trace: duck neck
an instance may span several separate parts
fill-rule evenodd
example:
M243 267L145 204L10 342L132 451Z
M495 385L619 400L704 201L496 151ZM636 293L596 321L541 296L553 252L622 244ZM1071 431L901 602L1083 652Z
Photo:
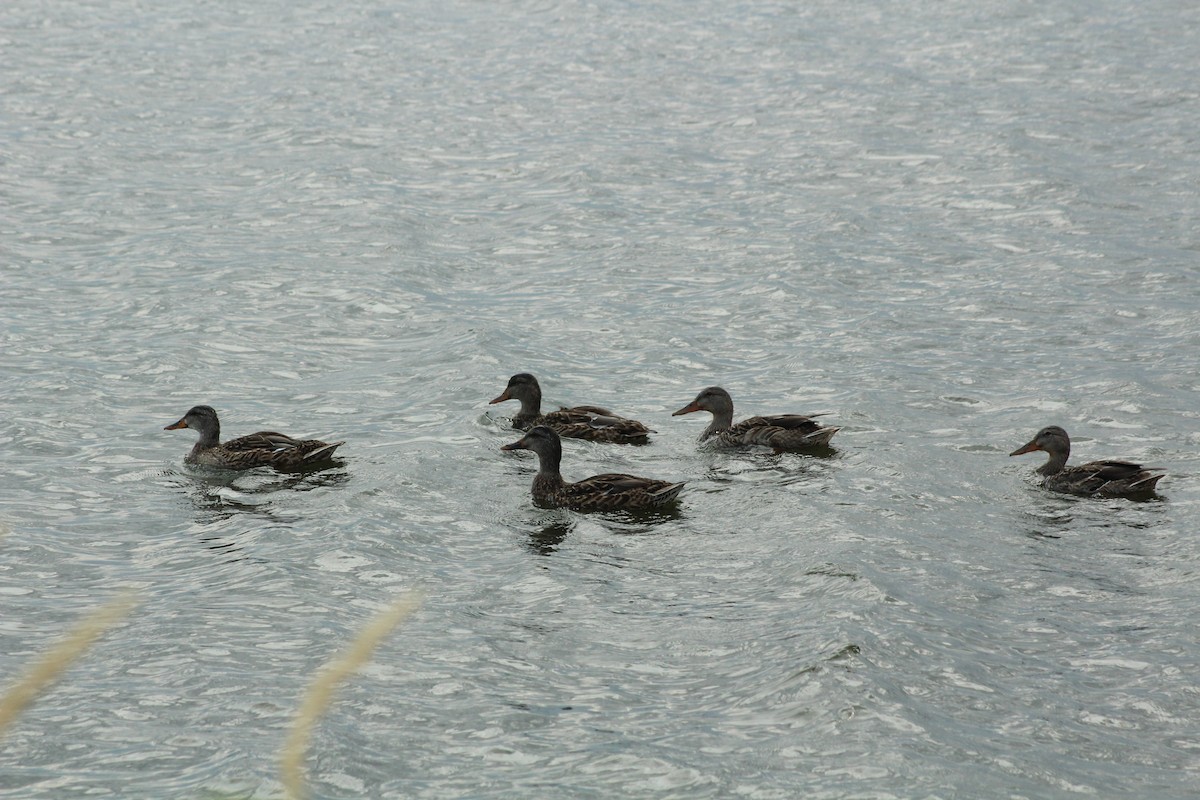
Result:
M544 449L537 452L539 460L539 470L534 480L533 488L534 494L543 494L562 486L564 482L560 470L562 452L560 443L554 442L547 445Z
M198 429L199 437L192 451L193 454L197 454L203 451L215 447L219 444L220 428L219 423L209 428Z
M539 388L535 386L531 386L517 398L520 403L520 410L516 416L516 421L520 422L533 420L540 416L540 409L542 397Z
M1050 452L1048 460L1038 471L1041 475L1048 476L1053 475L1060 472L1064 469L1069 456L1069 448L1061 451Z
M722 432L728 430L732 427L733 412L732 408L726 410L718 409L711 412L713 417L712 421L702 434L701 439L705 439Z

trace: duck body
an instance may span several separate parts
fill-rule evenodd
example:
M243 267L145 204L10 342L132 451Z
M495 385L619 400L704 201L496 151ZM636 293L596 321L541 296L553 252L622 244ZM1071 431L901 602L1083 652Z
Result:
M1084 496L1111 497L1147 497L1154 494L1156 485L1165 473L1155 468L1147 468L1140 464L1121 460L1102 460L1066 467L1070 452L1070 441L1067 432L1059 426L1047 426L1039 431L1031 441L1009 454L1014 456L1040 450L1049 453L1048 461L1036 471L1043 476L1043 486L1053 491Z
M551 428L563 438L575 438L601 442L627 444L644 444L648 442L651 430L638 421L622 417L603 407L584 405L561 409L545 414L541 413L542 394L536 378L529 373L519 373L511 377L504 391L489 403L495 404L514 399L521 401L521 409L513 418L513 428L526 431L540 425Z
M676 501L685 484L615 473L600 474L572 483L564 480L560 471L561 453L561 439L557 432L548 426L538 425L529 430L521 440L502 447L506 452L523 449L535 452L539 459L539 470L532 483L532 496L538 504L587 511L642 510L665 506Z
M729 393L722 388L713 386L702 390L691 403L672 414L677 416L703 410L713 414L713 420L698 438L701 443L727 447L763 446L772 448L776 453L826 447L840 428L822 425L811 416L791 414L752 417L733 424L733 404Z
M196 429L201 436L184 460L189 463L236 470L267 466L280 470L300 469L331 461L335 450L345 442L328 443L320 440L301 440L273 431L262 431L220 443L220 424L215 410L211 406L194 406L179 421L163 428L169 430L187 428Z

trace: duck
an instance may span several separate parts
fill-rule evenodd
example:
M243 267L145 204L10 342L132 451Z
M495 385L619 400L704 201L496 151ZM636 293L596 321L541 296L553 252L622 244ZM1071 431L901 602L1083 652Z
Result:
M649 434L654 432L640 422L622 417L605 408L587 405L567 407L545 414L541 413L542 393L537 379L530 373L517 373L510 378L504 391L488 403L495 404L516 399L522 404L520 410L513 419L513 428L527 431L536 426L543 425L554 429L561 437L583 439L598 442L625 444L646 444L649 440Z
M1121 460L1102 460L1066 467L1070 452L1070 440L1066 430L1056 424L1040 429L1031 441L1010 453L1010 457L1042 450L1050 455L1047 462L1036 471L1044 476L1043 485L1050 490L1078 495L1105 497L1132 497L1153 495L1157 482L1166 474L1161 469L1144 467L1140 464Z
M841 428L821 425L810 416L791 414L752 417L733 424L733 402L729 393L723 387L711 386L700 391L692 402L671 414L677 416L705 410L712 414L712 423L700 434L699 441L729 447L760 445L772 448L776 453L826 447L832 437Z
M547 506L564 507L579 511L607 511L628 510L633 511L657 508L676 502L686 483L665 481L625 474L599 474L573 483L565 481L560 471L562 452L561 436L552 428L545 425L536 425L527 432L522 439L502 447L501 451L531 450L539 457L539 469L532 483L532 493L535 503Z
M315 439L301 440L273 431L261 431L221 443L219 419L216 410L206 404L193 407L175 423L165 426L163 430L194 429L199 433L199 439L184 460L189 463L238 470L267 466L280 470L298 469L329 461L343 441L329 443Z

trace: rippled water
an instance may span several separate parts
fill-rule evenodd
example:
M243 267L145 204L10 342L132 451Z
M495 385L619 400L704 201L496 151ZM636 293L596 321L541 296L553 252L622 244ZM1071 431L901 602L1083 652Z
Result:
M0 8L0 288L4 409L0 669L12 679L88 610L133 585L142 604L15 723L0 754L0 795L12 798L278 796L277 755L307 683L377 610L411 587L427 591L425 604L341 693L318 729L308 763L316 797L1191 797L1200 778L1197 499L1200 206L1200 12L1188 2L711 3L38 3L16 0ZM531 458L499 452L513 407L487 405L514 371L536 372L551 402L607 404L659 431L646 448L567 443L567 478L617 470L690 482L678 514L647 518L540 510L530 503ZM263 428L347 440L343 467L305 475L204 472L182 465L193 434L161 429L199 401L218 407L228 436ZM740 414L826 411L842 429L831 457L697 451L703 419L668 414L714 382L730 389ZM1040 456L1005 456L1051 422L1072 432L1078 459L1124 456L1169 470L1153 503L1050 496L1033 479Z

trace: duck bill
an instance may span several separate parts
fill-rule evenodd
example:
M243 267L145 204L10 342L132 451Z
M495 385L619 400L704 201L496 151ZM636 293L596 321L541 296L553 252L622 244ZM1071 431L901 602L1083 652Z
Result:
M180 419L180 420L172 424L165 426L163 430L171 430L188 428L189 427L184 419Z
M489 404L495 404L507 401L511 398L507 389L495 398L490 401L489 400Z
M500 448L503 451L512 451L524 449L528 449L528 448L523 437L521 440L505 445Z
M1010 453L1010 457L1037 451L1043 449L1034 441L1030 441L1030 442L1018 449Z
M678 416L683 415L701 410L697 403L694 401L684 407L672 413L672 416Z

